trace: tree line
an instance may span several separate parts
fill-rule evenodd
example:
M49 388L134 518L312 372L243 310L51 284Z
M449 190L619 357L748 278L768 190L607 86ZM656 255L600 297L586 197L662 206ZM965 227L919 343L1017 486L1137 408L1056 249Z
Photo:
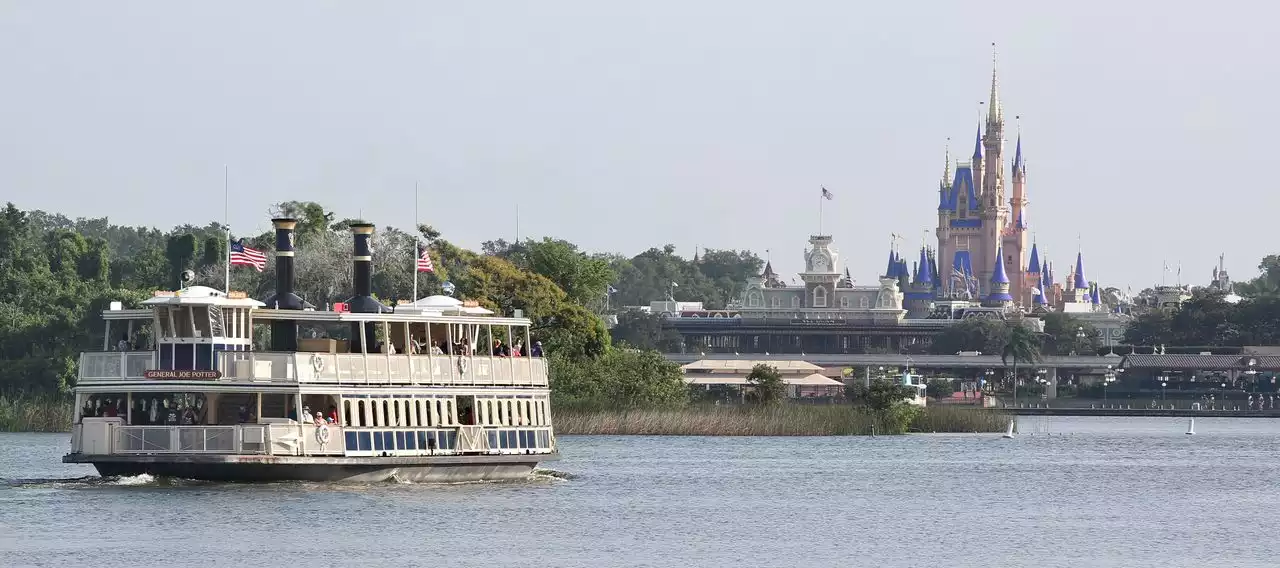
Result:
M448 282L454 295L508 316L520 309L532 322L531 333L543 342L552 362L553 391L558 399L628 406L679 403L688 399L679 368L654 353L614 342L600 315L665 297L674 281L677 299L703 302L710 308L722 308L741 293L746 277L759 273L763 261L748 251L706 250L696 261L678 256L673 245L650 249L630 258L617 254L588 253L569 241L551 238L485 242L479 253L453 244L428 224L406 229L380 225L374 237L374 294L385 303L413 299L415 242L429 249L436 271L418 275L418 297L444 293ZM113 225L105 218L75 219L43 211L24 211L9 203L0 217L0 393L66 392L74 385L79 351L100 349L105 329L99 313L113 300L134 308L156 290L175 290L184 271L194 271L196 284L222 289L228 243L226 227L214 221L203 226L183 225L164 231L156 228ZM351 295L351 240L348 228L357 219L340 219L320 203L291 200L270 206L270 216L297 218L296 293L322 309ZM247 267L232 267L230 286L260 300L274 291L274 262L261 273ZM270 255L275 236L268 232L231 235Z

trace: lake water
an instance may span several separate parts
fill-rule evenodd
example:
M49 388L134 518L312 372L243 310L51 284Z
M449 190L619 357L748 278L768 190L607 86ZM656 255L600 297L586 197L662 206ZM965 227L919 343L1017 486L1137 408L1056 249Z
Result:
M562 460L547 465L564 476L547 475L519 483L439 485L224 484L140 479L64 481L94 475L92 468L58 463L68 446L67 435L0 434L0 566L351 566L546 567L680 566L700 567L807 566L1087 567L1280 566L1280 419L1199 419L1194 437L1185 435L1185 418L1022 418L1016 440L993 435L926 435L891 437L784 438L561 437Z

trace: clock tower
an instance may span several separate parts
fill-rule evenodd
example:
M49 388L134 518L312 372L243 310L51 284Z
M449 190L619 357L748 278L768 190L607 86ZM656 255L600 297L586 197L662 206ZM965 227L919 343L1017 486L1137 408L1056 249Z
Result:
M835 288L840 277L839 266L839 253L831 246L832 237L828 235L812 235L809 240L810 247L805 251L805 272L799 274L805 285L805 298L803 305L808 308L834 308Z

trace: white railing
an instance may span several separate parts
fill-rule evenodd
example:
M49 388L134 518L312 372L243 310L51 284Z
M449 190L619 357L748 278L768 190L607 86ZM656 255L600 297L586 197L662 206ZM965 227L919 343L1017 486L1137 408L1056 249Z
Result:
M256 381L373 385L478 386L515 386L548 387L547 362L544 358L472 356L303 353L251 352L220 352L218 356L218 366L225 379Z
M548 370L546 358L527 357L455 356L443 355L410 355L248 352L225 351L217 353L217 367L224 380L321 383L364 385L495 386L548 387ZM132 380L143 379L145 371L158 367L154 351L136 351L132 352L87 352L80 355L79 379L95 381Z
M138 379L143 378L144 372L155 367L155 351L124 351L122 352L90 352L82 353L80 357L79 374L80 379L101 380L115 380Z

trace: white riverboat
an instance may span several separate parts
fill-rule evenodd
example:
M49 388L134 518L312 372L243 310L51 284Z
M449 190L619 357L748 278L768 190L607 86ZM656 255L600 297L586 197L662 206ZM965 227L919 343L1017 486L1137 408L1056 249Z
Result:
M102 351L81 354L71 449L64 462L93 464L102 476L143 474L208 480L419 481L440 482L519 479L528 475L538 463L558 457L551 421L547 363L530 343L529 319L496 316L477 306L439 295L388 309L371 296L370 225L354 225L354 297L336 310L314 310L293 293L293 219L275 219L277 292L264 302L198 285L156 294L139 309L112 308L103 313L107 328ZM270 348L255 350L255 329L269 330ZM149 350L133 350L138 341L150 344Z

